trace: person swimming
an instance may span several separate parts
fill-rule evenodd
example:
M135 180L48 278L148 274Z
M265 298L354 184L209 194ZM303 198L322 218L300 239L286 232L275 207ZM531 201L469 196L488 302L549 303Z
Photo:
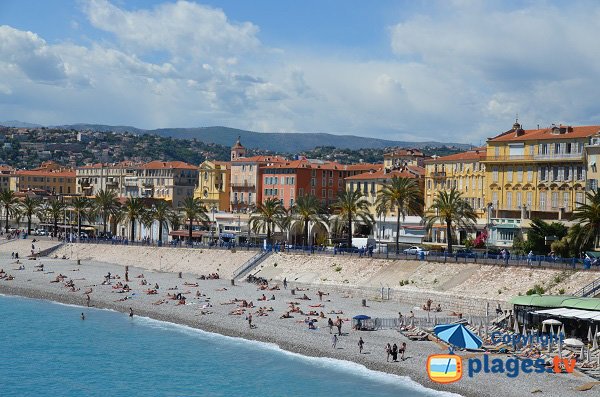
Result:
M81 313L81 320L85 320L85 316L84 313Z

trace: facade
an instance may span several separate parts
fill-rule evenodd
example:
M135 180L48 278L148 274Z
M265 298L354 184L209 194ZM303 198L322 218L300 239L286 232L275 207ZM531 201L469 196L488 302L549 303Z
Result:
M14 179L10 177L14 174L15 170L11 167L4 165L0 165L0 191L7 190L16 190L16 185L15 187L11 187L11 180L15 180Z
M197 188L195 190L194 197L199 199L205 204L208 209L216 208L216 211L225 211L229 210L230 185L231 173L231 168L229 162L206 160L199 167L199 176Z
M425 160L425 184L424 207L426 212L432 204L437 192L441 190L448 191L453 188L457 189L476 212L480 218L486 218L486 213L485 209L487 204L485 194L487 188L485 166L484 162L486 158L486 147L480 147L464 152L446 156Z
M414 149L403 149L399 148L391 152L384 154L384 164L385 168L392 169L396 169L407 166L415 166L424 167L425 156L420 150Z
M600 173L598 165L600 164L600 134L594 136L590 139L590 143L585 145L585 154L587 170L586 175L586 192L595 192L598 188L598 182L600 179Z
M77 194L88 196L95 196L99 190L113 190L117 193L118 197L139 197L138 176L142 164L133 162L124 161L119 163L101 163L83 166L76 169L77 189Z
M486 197L493 206L494 218L526 219L537 218L551 220L568 220L574 209L584 200L587 168L584 152L585 145L590 143L590 139L600 131L600 126L590 126L578 127L554 125L548 128L529 130L523 130L519 124L515 123L512 129L488 140L487 155L485 162L487 186Z
M184 200L188 197L193 197L196 184L198 180L198 168L185 162L177 161L168 162L158 161L152 161L141 166L139 173L140 197L151 197L171 201L173 207L181 207Z
M72 195L76 194L76 176L75 171L71 169L63 168L59 165L50 161L44 163L38 168L30 170L16 170L12 177L13 179L12 186L15 191L19 192L36 190L43 191L53 195Z

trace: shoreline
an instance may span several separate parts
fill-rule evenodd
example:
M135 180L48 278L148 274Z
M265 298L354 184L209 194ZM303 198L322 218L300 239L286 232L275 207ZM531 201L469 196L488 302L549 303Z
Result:
M401 371L390 371L393 367L382 365L365 360L363 361L351 360L340 355L332 355L330 351L326 352L324 349L312 348L288 342L279 338L252 337L253 335L248 332L240 332L227 327L220 327L213 325L196 323L180 316L171 316L151 310L137 309L135 315L176 325L181 325L206 332L224 336L275 345L280 349L286 352L312 358L328 358L360 365L371 371L407 378L414 383L414 387L433 390L451 396L475 397L483 395L479 393L463 393L426 386L421 382L426 380L425 376L421 381ZM80 299L69 298L69 295L56 294L40 291L36 289L10 286L0 284L0 295L4 295L38 300L42 300L76 306L86 310L88 307L79 303ZM127 308L98 300L89 308L113 310L120 313L127 314Z

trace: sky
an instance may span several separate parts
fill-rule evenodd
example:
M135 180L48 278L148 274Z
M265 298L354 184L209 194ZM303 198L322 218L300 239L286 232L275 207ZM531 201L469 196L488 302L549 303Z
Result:
M600 39L600 1L503 1L449 0L407 1L307 0L303 1L245 0L172 1L144 0L0 0L0 120L16 120L47 125L86 123L135 126L139 128L192 127L219 125L263 132L324 132L416 141L432 140L478 144L512 127L516 117L526 129L554 124L600 125Z

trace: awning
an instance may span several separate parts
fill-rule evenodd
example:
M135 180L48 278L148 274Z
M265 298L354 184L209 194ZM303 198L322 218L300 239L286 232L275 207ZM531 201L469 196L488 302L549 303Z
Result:
M221 233L220 236L222 238L235 238L235 234L229 233Z
M600 311L594 311L574 309L564 308L558 308L556 309L551 309L541 310L533 312L535 314L548 316L553 317L567 318L585 320L596 321L600 321Z

